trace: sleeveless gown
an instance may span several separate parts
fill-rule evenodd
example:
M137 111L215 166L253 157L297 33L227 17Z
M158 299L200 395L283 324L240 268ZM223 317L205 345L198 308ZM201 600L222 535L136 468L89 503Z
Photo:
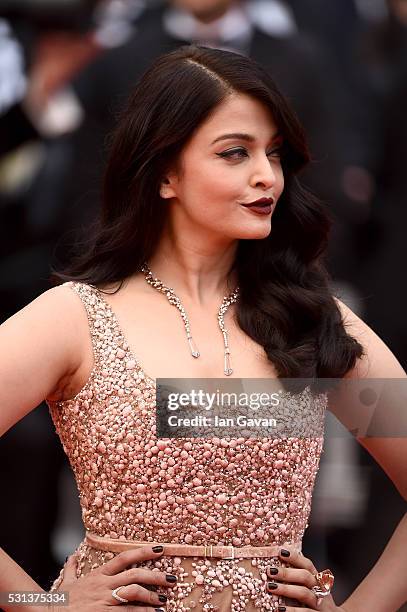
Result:
M320 426L321 436L276 439L208 438L157 439L155 432L155 381L148 376L127 343L114 313L97 288L81 282L67 282L86 308L94 356L94 365L88 381L74 398L63 401L47 401L51 416L76 480L85 529L99 536L120 539L207 545L262 546L291 544L301 551L301 541L308 522L313 488L322 450L325 412L327 403L327 394L313 395L308 388L298 394L285 393L282 398L285 410L310 412L314 423ZM230 559L161 556L158 560L144 561L141 566L174 574L178 577L177 587L158 587L157 592L168 596L166 607L169 611L203 610L225 611L277 610L279 605L291 602L266 591L266 567L282 564L278 558ZM115 557L117 553L95 549L83 540L77 548L77 578ZM60 577L50 589L58 589Z

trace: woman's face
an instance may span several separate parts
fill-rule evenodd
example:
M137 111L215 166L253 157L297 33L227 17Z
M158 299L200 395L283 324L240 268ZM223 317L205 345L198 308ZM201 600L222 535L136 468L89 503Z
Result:
M170 199L170 218L179 230L201 232L214 240L219 239L227 242L238 239L262 239L270 234L273 211L285 186L280 157L282 141L269 109L254 98L243 94L231 94L196 131L181 153L177 171L169 172L161 186L161 196ZM245 206L261 198L274 198L270 213L260 214Z

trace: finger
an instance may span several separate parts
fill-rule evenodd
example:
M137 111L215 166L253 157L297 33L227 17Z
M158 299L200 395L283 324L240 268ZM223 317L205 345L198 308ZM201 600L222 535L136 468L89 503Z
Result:
M167 574L156 569L155 570L151 570L139 567L131 568L114 575L111 579L112 588L119 586L125 586L134 583L138 584L143 583L147 585L175 586L178 578L172 574Z
M120 587L118 594L122 598L126 599L130 602L134 602L142 604L148 604L149 607L153 607L155 608L160 607L167 602L168 598L166 595L154 592L147 589L138 584L132 584L130 585Z
M153 591L157 591L158 587L155 585L142 583L138 583L142 586L149 590Z
M268 582L266 587L268 592L280 596L291 598L305 604L313 610L317 609L315 605L317 600L315 594L306 587L294 585L284 584L273 582Z
M318 585L315 576L307 570L303 569L297 569L281 567L269 567L266 569L266 573L271 580L275 581L298 584L311 588Z
M314 565L310 559L306 557L302 554L292 547L288 545L284 545L284 546L279 552L279 558L283 561L297 568L309 570L308 571L312 574L318 573Z
M159 558L163 552L163 546L155 546L153 547L147 546L128 550L122 552L112 559L104 564L101 569L101 573L110 576L112 576L128 568L130 565L138 563L141 561Z

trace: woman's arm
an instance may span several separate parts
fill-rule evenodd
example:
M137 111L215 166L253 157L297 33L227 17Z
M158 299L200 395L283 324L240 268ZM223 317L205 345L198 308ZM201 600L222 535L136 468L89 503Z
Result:
M407 394L407 374L385 343L366 324L341 302L337 300L347 332L362 344L365 354L340 383L339 388L329 394L329 408L350 432L362 431L370 419L369 404L363 405L359 395L361 390L386 390L381 399L389 398L386 403L382 401L375 403L381 408L379 414L374 414L375 432L376 437L356 436L358 441L375 459L391 479L404 499L407 499L407 402L403 401ZM269 592L298 600L306 606L304 610L319 610L323 612L396 612L407 600L407 514L401 521L375 566L346 601L338 607L331 596L325 598L319 606L311 588L316 586L315 574L317 570L311 560L299 554L288 545L283 545L290 555L281 554L281 560L289 563L291 567L267 572L272 583ZM300 608L286 606L284 612L294 612ZM352 566L347 570L352 573Z
M8 556L6 552L0 549L0 590L3 598L10 594L17 593L23 591L40 592L45 592L12 558ZM20 606L17 608L22 612L40 612L47 609L47 606L42 607L36 606L32 608L29 606ZM8 605L5 603L1 603L1 610L8 612L16 609L15 605Z
M56 287L45 292L2 324L0 330L0 436L4 433L45 399L55 397L73 382L83 361L84 347L89 335L86 331L86 315L72 290L67 287Z
M343 384L340 388L337 401L334 393L330 398L329 408L348 430L353 431L358 424L358 416L355 412L361 409L361 405L347 399L353 400L354 393L369 385L369 379L373 381L372 388L382 395L375 416L375 438L371 434L367 437L356 437L358 441L373 457L391 479L402 496L407 500L407 402L407 374L393 353L373 330L344 304L337 299L347 332L358 340L364 348L365 354L343 380Z
M356 612L367 610L374 612L396 612L407 600L407 513L400 522L379 559L367 576L345 602L341 606L345 612Z
M81 353L77 330L79 324L77 300L68 287L57 287L44 293L0 326L0 435L5 432L28 413L35 408L46 398L58 392L71 378L80 365ZM27 574L2 550L0 556L0 593L29 590L43 591ZM3 606L6 611L8 606Z
M342 303L338 302L347 331L363 345L366 354L358 362L355 368L345 376L351 386L375 378L380 389L381 379L384 385L392 385L395 391L393 395L395 405L382 404L376 421L379 425L375 435L385 434L385 424L389 425L388 429L391 433L386 437L357 437L358 441L376 460L393 482L403 498L407 500L407 405L403 400L407 386L407 374L391 351L373 330ZM367 576L342 606L348 612L367 610L374 612L394 612L407 601L407 513L400 522L379 559ZM339 405L333 406L333 412L346 426L348 417L346 410L350 406L341 401ZM401 437L394 437L398 431ZM392 383L391 379L398 379Z

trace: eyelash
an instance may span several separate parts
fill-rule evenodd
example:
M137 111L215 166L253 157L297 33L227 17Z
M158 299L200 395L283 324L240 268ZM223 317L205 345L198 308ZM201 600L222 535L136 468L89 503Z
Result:
M244 153L244 157L247 157L247 150L241 147L237 148L236 148L225 151L221 153L217 153L217 155L223 158L230 159L237 159L232 157L234 155L238 153ZM280 158L282 157L283 147L282 145L281 147L277 147L277 148L272 150L268 155L269 156L273 154Z

